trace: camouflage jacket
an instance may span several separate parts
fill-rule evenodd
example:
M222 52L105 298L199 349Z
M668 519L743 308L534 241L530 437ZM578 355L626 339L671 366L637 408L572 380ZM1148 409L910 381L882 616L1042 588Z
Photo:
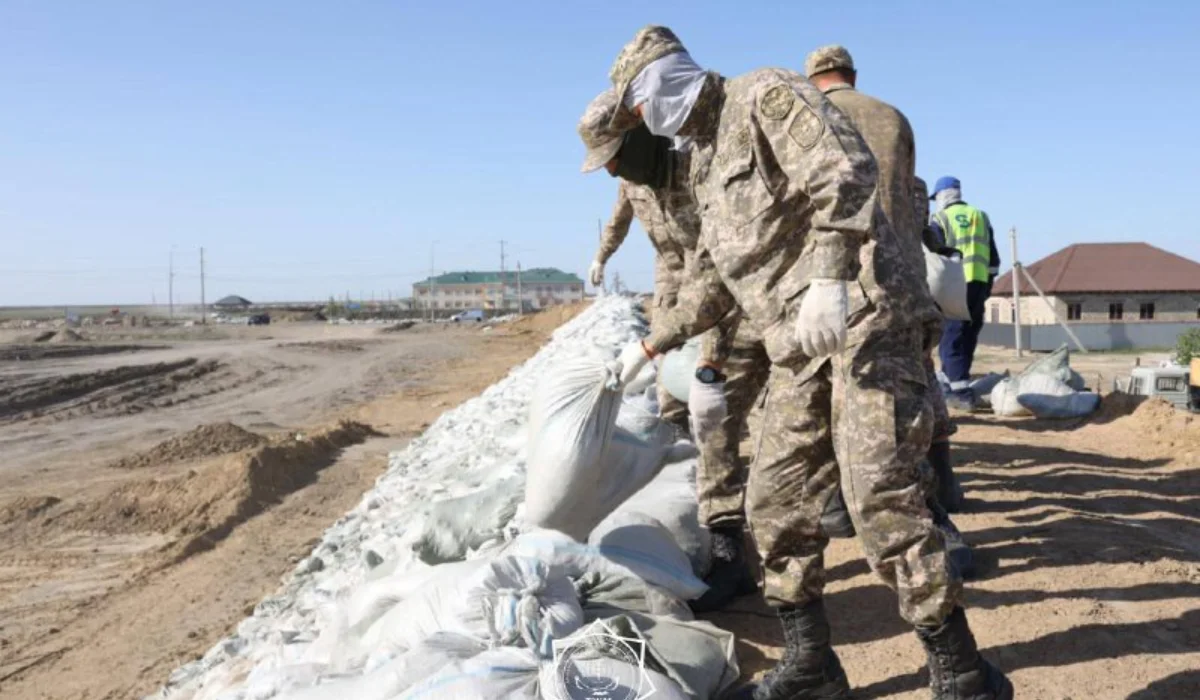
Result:
M679 302L646 341L654 350L662 352L711 327L738 305L763 340L772 362L813 371L822 364L804 356L794 336L795 316L802 296L812 279L825 278L851 282L850 343L861 342L867 331L863 323L936 314L927 291L902 261L885 216L876 201L876 163L867 147L848 119L798 73L779 69L762 69L728 81L712 73L680 134L694 139L690 177L703 224L700 244L685 274Z

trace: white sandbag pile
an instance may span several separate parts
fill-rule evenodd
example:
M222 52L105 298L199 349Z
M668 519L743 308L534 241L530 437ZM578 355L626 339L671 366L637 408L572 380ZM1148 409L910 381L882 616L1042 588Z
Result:
M1032 363L1017 376L1003 379L996 383L990 394L990 401L993 412L1002 416L1023 416L1032 415L1039 418L1074 418L1089 415L1099 407L1100 395L1086 391L1083 377L1069 367L1069 348L1064 345L1053 353Z
M685 601L703 594L708 541L696 518L694 446L673 443L674 431L647 412L644 396L623 397L609 389L614 350L646 330L630 301L609 296L560 329L539 354L478 397L449 412L404 451L392 454L388 470L358 506L327 530L321 543L236 631L198 661L178 669L155 698L205 700L325 700L413 698L560 698L558 682L589 655L611 655L613 645L595 640L594 621L640 642L651 667L625 668L623 658L598 659L614 669L614 682L636 689L651 681L658 697L716 697L738 678L732 635L692 619ZM567 647L579 651L564 662Z

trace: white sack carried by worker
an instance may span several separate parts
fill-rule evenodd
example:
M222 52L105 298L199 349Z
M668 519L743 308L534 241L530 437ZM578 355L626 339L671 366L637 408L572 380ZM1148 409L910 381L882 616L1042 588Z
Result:
M648 483L659 469L673 434L656 418L633 406L623 407L620 393L609 388L614 382L609 359L595 354L568 361L543 377L531 403L530 434L526 472L524 521L529 525L557 530L583 542L594 527L631 495Z
M923 248L926 264L927 283L932 296L947 320L971 321L971 317L967 302L967 283L961 258L943 256Z
M690 339L682 346L665 354L662 359L658 370L661 376L661 382L669 394L680 402L687 403L701 348L701 336Z

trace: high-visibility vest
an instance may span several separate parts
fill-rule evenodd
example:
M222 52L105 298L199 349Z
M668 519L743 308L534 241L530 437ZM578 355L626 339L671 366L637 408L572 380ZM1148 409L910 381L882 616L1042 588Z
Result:
M983 212L965 203L955 203L935 213L934 218L942 230L947 246L958 250L963 257L964 272L967 282L987 282L989 278L989 266L991 259L991 245L988 220Z

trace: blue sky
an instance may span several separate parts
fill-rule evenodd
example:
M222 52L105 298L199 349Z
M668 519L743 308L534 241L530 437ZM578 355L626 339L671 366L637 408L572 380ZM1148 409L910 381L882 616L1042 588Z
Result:
M0 13L0 305L147 302L166 298L168 255L175 248L177 301L198 301L198 246L207 249L210 299L233 292L261 301L410 293L412 282L428 274L432 249L437 270L497 268L503 238L511 265L555 266L582 273L594 255L598 219L607 218L617 183L603 174L580 175L582 148L573 128L586 102L606 85L607 69L622 44L647 22L675 28L700 65L732 75L770 64L802 69L805 53L820 44L843 43L856 56L862 89L905 110L918 136L918 172L930 181L947 172L962 178L966 199L988 211L1000 233L1017 226L1026 263L1072 242L1143 240L1200 260L1200 219L1192 209L1200 182L1200 47L1200 2L881 2L437 2L51 2L4 0ZM637 227L609 267L635 288L651 288L653 252Z

